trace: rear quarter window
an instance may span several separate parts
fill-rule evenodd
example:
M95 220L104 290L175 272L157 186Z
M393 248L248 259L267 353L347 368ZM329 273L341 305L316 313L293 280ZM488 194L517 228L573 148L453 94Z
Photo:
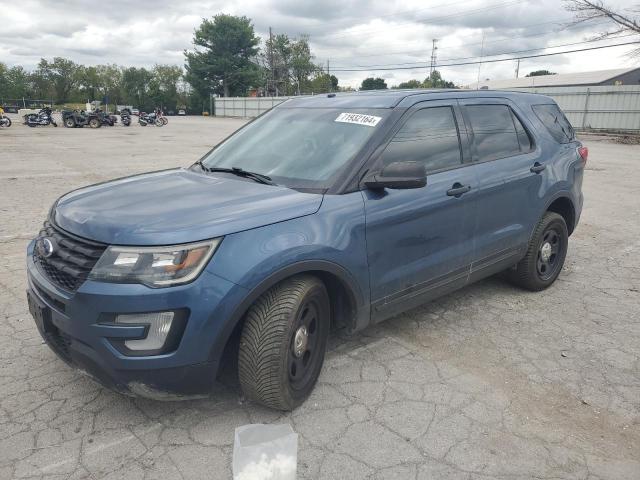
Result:
M565 116L556 104L542 104L538 105L533 105L532 108L535 114L556 141L560 143L568 143L575 140L575 134L573 128Z

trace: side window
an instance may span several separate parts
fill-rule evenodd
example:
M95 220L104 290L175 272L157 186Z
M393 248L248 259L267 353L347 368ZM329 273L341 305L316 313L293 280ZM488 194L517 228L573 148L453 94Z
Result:
M516 115L511 111L512 118L514 123L520 147L521 153L525 153L531 151L533 147L531 139L528 133Z
M522 125L512 113L510 108L505 105L468 105L466 108L474 134L474 139L479 161L488 161L507 157L523 153L521 142L525 142L526 152L532 147L529 139L527 147L526 142L517 132L517 128L521 129L525 136L529 138Z
M458 131L452 107L432 107L417 111L407 120L388 145L382 155L383 166L398 161L416 161L424 163L427 172L433 171L461 164L462 158Z
M569 143L575 139L574 131L571 125L562 112L556 104L543 104L532 106L533 111L555 140L560 143Z

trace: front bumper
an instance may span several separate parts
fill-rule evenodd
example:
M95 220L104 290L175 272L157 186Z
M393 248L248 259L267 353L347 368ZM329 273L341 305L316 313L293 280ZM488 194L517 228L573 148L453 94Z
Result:
M223 347L235 307L240 304L246 293L245 289L205 270L193 283L169 288L155 289L141 285L104 283L87 280L75 293L63 290L49 280L33 261L34 242L30 243L27 254L28 294L46 308L47 316L44 321L36 322L43 338L51 349L68 364L79 369L107 387L123 393L168 400L206 395L214 389ZM100 320L105 314L136 313L178 309L187 309L188 317L179 345L175 351L160 355L135 357L124 355L112 343L113 339L135 338L139 333L139 327L130 328L103 324Z

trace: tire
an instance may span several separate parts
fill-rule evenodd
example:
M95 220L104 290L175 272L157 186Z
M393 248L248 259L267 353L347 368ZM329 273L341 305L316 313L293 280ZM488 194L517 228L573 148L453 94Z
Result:
M0 125L1 126L8 128L10 127L12 123L10 118L6 117L4 117L1 122L2 122Z
M154 123L157 127L161 127L164 126L165 123L163 122L161 118L157 118Z
M145 120L139 119L139 122L140 126L145 127L147 126L147 122Z
M238 359L238 376L244 394L250 399L269 407L280 410L291 410L303 403L313 389L322 368L330 326L330 305L327 291L323 283L316 277L304 274L293 277L278 284L262 295L248 310L241 335Z
M168 119L165 117L161 117L161 119L163 123L163 125L167 125L168 123Z
M91 128L99 128L101 127L101 123L99 119L95 118L91 118L88 123Z
M76 123L74 119L71 117L69 117L64 120L64 126L68 128L72 128L76 127Z
M565 260L568 246L568 231L566 223L562 216L553 212L546 212L536 227L531 239L525 257L511 270L507 272L507 279L516 285L528 290L535 291L544 290L554 283L561 271Z

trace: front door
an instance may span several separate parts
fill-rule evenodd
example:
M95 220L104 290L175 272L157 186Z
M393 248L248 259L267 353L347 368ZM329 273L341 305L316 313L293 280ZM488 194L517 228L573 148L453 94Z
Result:
M476 181L472 164L466 163L466 133L455 102L434 101L420 103L406 114L385 148L372 166L373 171L393 162L404 161L419 161L424 163L427 171L427 183L425 187L405 190L388 189L381 191L363 190L365 206L367 250L369 264L373 321L380 320L466 284L472 256L475 207L474 201Z

